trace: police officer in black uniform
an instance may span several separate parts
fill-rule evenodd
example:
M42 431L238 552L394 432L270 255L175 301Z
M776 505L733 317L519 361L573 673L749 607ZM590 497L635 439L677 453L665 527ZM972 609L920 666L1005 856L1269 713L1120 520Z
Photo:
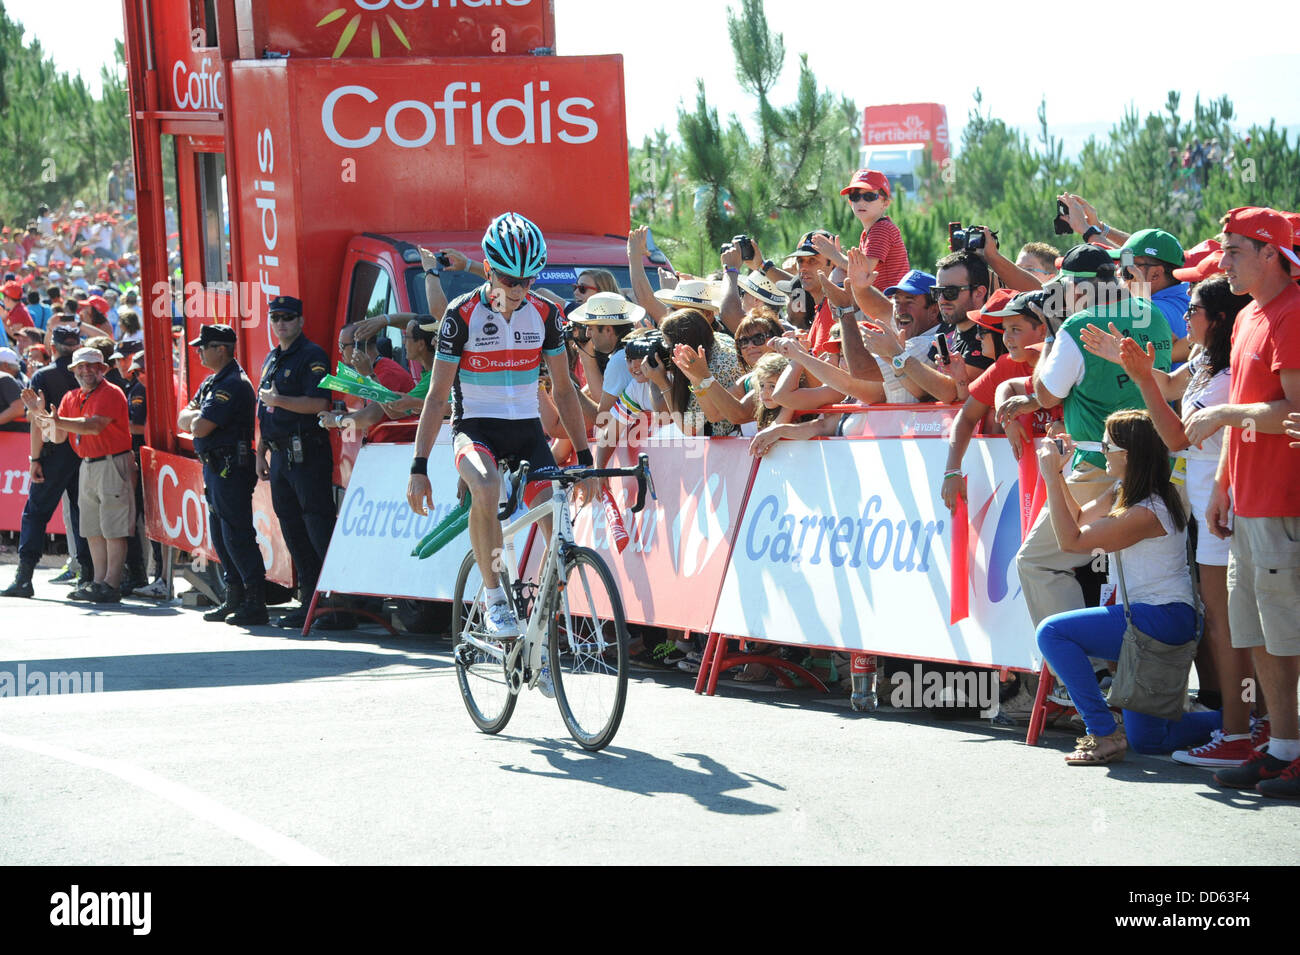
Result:
M292 296L278 296L269 302L269 322L279 344L270 352L263 366L258 397L260 440L258 447L258 475L270 481L273 505L296 570L302 607L280 618L279 626L299 629L303 626L335 522L336 512L332 486L333 454L327 432L319 426L317 415L331 407L331 393L318 385L328 373L328 357L323 349L303 336L302 303Z
M204 620L245 627L269 622L265 599L265 568L253 526L252 495L258 478L254 458L254 422L256 397L251 383L235 358L236 332L228 324L202 326L199 337L189 343L200 350L200 362L213 373L203 381L191 402L178 416L178 427L193 434L195 450L202 462L205 491L211 514L211 536L222 567L227 597L221 605L204 615Z
M80 459L70 442L45 443L38 427L31 430L31 482L22 514L18 566L14 581L0 596L29 598L33 596L32 574L43 552L46 527L66 491L69 505L64 514L64 524L68 533L69 551L75 550L80 566L81 584L85 585L94 579L92 561L87 541L79 532L79 513L78 500ZM69 367L72 354L81 342L77 328L59 325L51 332L55 361L37 371L32 378L31 395L24 391L24 404L30 399L40 409L57 408L63 395L80 387ZM29 419L33 409L29 406Z

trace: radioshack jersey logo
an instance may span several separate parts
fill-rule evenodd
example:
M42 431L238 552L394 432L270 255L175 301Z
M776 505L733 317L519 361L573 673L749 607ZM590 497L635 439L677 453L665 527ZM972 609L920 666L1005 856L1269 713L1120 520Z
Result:
M490 372L516 370L525 370L535 367L538 363L536 356L529 357L525 356L516 357L512 356L491 357L478 354L462 355L462 365L472 371L477 372Z

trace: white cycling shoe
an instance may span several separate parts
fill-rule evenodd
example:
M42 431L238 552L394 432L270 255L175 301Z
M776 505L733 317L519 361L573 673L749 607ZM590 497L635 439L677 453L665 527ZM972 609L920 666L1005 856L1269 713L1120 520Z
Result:
M488 606L485 622L487 634L491 637L498 640L513 639L519 637L519 629L517 620L507 602L501 601Z

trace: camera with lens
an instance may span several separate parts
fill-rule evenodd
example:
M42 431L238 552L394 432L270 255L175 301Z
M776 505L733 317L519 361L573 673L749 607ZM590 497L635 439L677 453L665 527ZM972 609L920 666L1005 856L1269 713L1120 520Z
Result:
M660 331L654 330L631 340L625 341L624 346L628 362L645 358L649 360L649 364L653 367L667 364L671 356L671 347Z
M585 326L579 323L570 322L564 326L563 333L563 340L567 343L573 343L579 345L586 344L590 339L589 331Z
M985 247L986 238L983 232L984 226L972 225L962 229L960 222L949 223L949 246L951 252L968 251L974 251ZM995 231L991 230L995 243L999 238L999 234Z
M747 262L753 259L755 255L755 248L749 236L745 234L733 236L730 243L739 249L743 261Z

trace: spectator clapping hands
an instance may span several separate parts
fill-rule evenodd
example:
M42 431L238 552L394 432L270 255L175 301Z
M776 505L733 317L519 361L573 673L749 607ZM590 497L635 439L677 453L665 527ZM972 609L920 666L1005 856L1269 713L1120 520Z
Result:
M811 237L812 244L819 253L827 258L836 269L846 270L848 266L848 261L843 250L838 236L830 238L815 232Z

